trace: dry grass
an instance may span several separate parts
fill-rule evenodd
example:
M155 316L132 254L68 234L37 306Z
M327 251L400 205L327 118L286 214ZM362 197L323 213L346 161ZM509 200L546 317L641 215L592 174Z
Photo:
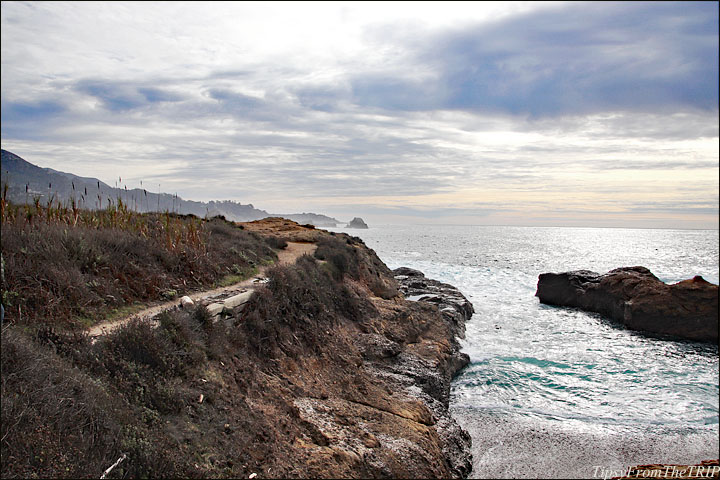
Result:
M196 217L157 213L141 214L130 211L121 203L101 211L85 211L72 207L32 205L16 206L2 201L2 256L4 264L2 291L7 320L16 324L35 325L50 322L57 325L84 327L102 320L116 310L126 308L134 303L171 298L189 291L211 286L228 277L245 278L255 272L258 266L277 259L271 246L257 235L222 219L203 220Z
M227 336L215 330L207 312L200 308L194 312L177 311L160 315L160 328L152 328L147 321L134 321L92 344L85 334L59 332L46 327L31 335L15 327L6 327L2 334L2 463L0 472L3 478L56 477L80 478L97 477L123 453L129 457L110 477L190 477L203 476L196 465L196 459L179 451L172 435L173 428L194 422L188 415L203 390L210 400L208 389L200 390L200 380L210 364L208 358L218 355L227 361ZM196 427L186 434L194 450L201 450L204 433ZM213 411L212 416L223 414Z
M177 296L194 289L208 288L229 277L243 278L278 257L263 238L221 218L207 219L164 213L139 214L129 210L120 202L100 211L82 211L74 205L13 205L0 198L3 272L1 291L6 314L2 335L2 379L1 478L58 477L97 477L125 452L129 458L113 471L110 478L161 476L189 477L208 476L208 467L187 451L201 452L203 440L198 427L186 433L191 444L181 452L173 435L177 416L187 417L189 405L197 404L196 382L214 359L228 359L229 345L225 331L214 327L206 310L161 315L159 329L137 320L92 344L83 332L88 325L137 309L139 304ZM242 452L228 451L243 459Z
M294 472L289 453L296 452L293 439L318 437L318 431L300 418L286 391L288 387L275 381L277 359L297 359L304 352L316 352L319 357L336 354L329 333L345 320L358 321L377 313L369 300L348 288L348 277L365 280L377 274L374 266L368 272L352 238L342 236L321 242L318 251L324 262L305 255L296 264L270 269L270 282L249 302L233 326L213 322L206 309L161 313L158 329L143 321L133 321L92 343L82 329L87 325L145 302L212 285L228 275L241 276L276 257L265 239L220 218L207 220L170 214L136 214L119 205L92 213L58 206L17 206L2 202L3 303L6 307L6 324L2 332L2 411L0 471L2 478L58 477L97 478L124 453L128 458L110 474L110 478L176 477L245 478L272 463L284 466L275 475ZM347 361L346 369L353 373L355 363Z
M2 429L2 459L1 472L3 478L60 477L99 477L104 469L116 459L123 448L123 430L134 423L132 413L126 404L109 393L101 383L69 365L49 347L38 344L19 332L5 329L2 335Z

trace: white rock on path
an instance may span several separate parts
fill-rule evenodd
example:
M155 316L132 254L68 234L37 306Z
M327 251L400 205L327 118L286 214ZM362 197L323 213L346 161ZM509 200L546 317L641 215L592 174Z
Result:
M219 315L222 311L224 307L224 303L213 303L209 305L208 304L207 309L211 316Z
M245 303L249 300L253 293L253 291L252 290L227 298L224 302L224 306L229 309Z

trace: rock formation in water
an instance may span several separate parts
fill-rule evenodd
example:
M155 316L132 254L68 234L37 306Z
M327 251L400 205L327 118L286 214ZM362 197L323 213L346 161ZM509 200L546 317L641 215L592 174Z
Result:
M355 217L347 224L346 228L352 228L367 229L369 228L367 224L363 221L363 219L359 217Z
M599 313L623 324L629 329L674 336L696 341L718 342L718 286L708 282L699 276L670 285L661 281L644 266L618 268L602 275L594 272L583 270L560 273L544 273L539 276L536 295L544 304L574 307Z

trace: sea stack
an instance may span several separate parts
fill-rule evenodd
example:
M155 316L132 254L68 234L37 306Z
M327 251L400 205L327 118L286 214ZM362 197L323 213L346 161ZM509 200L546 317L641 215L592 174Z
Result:
M661 281L644 266L618 268L602 275L594 272L583 270L560 273L544 273L539 276L536 295L544 304L574 307L599 313L623 324L629 329L674 336L690 340L716 343L718 339L718 286L706 281L700 276L669 285Z
M350 228L367 229L369 228L367 224L363 221L363 219L359 217L355 217L347 224L346 228Z

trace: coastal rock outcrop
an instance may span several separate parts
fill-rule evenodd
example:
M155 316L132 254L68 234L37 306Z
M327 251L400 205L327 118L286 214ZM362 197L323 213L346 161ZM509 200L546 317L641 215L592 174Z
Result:
M469 320L474 312L471 302L454 286L428 278L420 271L404 267L393 269L393 274L405 299L416 303L420 306L427 305L439 312L448 333L440 337L429 332L422 335L424 341L419 341L411 348L407 345L405 351L398 354L391 368L393 372L410 378L414 384L420 385L425 398L425 403L430 405L440 436L443 440L445 457L451 462L453 472L464 477L471 471L470 436L452 418L448 411L452 378L463 368L469 364L469 356L460 351L459 338L465 338L465 322ZM445 354L441 356L441 345L432 345L442 338ZM435 350L439 350L437 354L431 354Z
M699 276L670 285L661 281L644 266L616 268L605 274L582 270L559 273L544 273L539 276L536 295L544 304L574 307L599 313L623 324L629 329L674 336L696 341L718 342L718 286L708 282Z
M268 279L243 293L233 289L215 293L187 308L162 306L152 318L133 319L95 338L46 328L30 335L14 325L2 331L3 384L2 420L21 418L2 444L11 448L7 463L3 449L2 477L39 478L101 476L102 469L126 455L114 476L196 478L466 478L471 469L470 437L449 413L449 398L451 377L467 362L456 337L461 335L472 308L459 292L428 280L420 272L392 272L362 240L345 233L329 232L277 218L236 225L209 219L222 239L231 238L223 252L236 258L249 254ZM275 266L265 268L264 248L255 250L243 243L261 239L278 250ZM27 457L26 453L43 449L43 463ZM222 321L215 320L214 313L223 313ZM3 249L7 234L3 223ZM88 415L97 423L87 425Z
M421 272L392 271L358 238L342 233L331 233L316 229L317 249L312 257L300 257L299 263L268 272L270 281L255 294L234 321L254 347L248 347L248 358L255 358L254 367L263 372L247 399L256 411L273 412L271 422L278 418L274 411L287 411L285 430L266 434L276 454L262 465L271 476L298 476L306 478L466 478L472 469L471 439L449 412L451 379L469 360L460 350L458 337L464 335L464 323L472 313L472 307L457 289L425 278ZM273 221L287 241L296 241L309 232L298 225L294 230ZM425 285L424 298L417 298L421 282ZM406 279L412 279L413 287L404 288Z
M452 327L453 335L459 338L464 338L465 330L465 322L469 320L475 311L472 304L455 286L426 278L423 272L406 267L401 267L393 270L394 276L399 285L399 289L405 296L407 300L429 302L435 304Z
M346 228L350 228L367 229L369 228L362 218L358 217L354 217L347 225Z

